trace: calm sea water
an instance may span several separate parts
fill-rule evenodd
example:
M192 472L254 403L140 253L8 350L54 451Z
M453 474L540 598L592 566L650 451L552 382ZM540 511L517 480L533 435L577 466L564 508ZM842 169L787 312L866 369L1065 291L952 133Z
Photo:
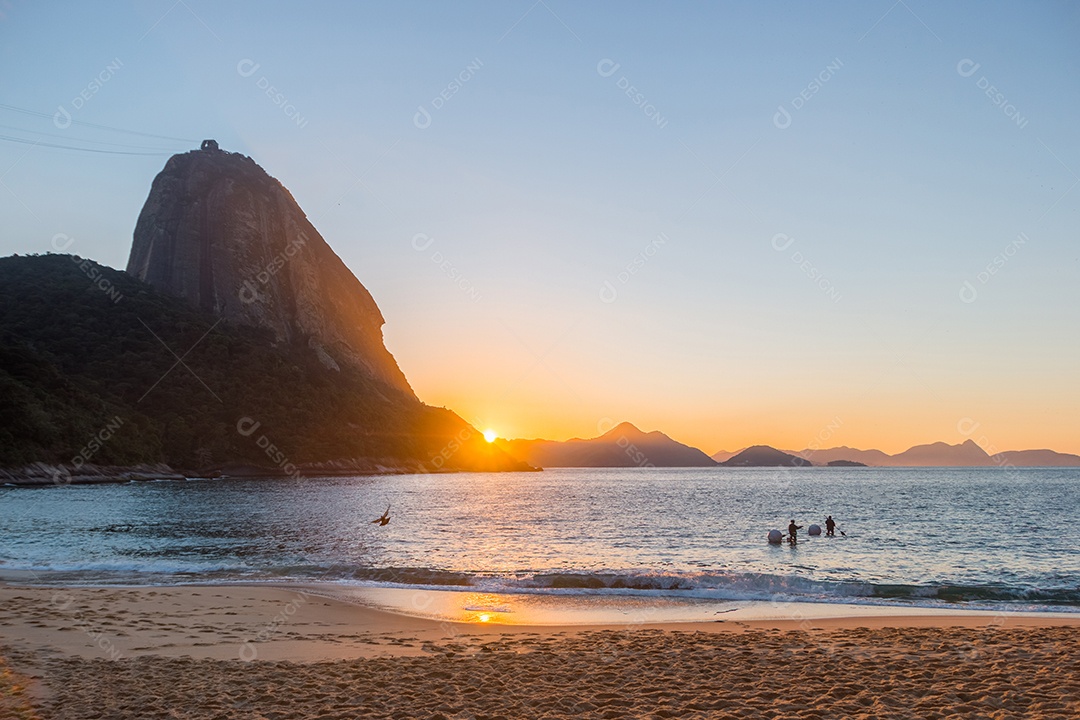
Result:
M1080 469L712 469L563 469L524 474L463 474L309 479L205 480L34 489L0 488L0 571L33 571L40 582L152 584L169 582L308 581L556 594L639 594L735 600L786 600L940 605L1080 612L1080 552L1076 550L1080 494ZM767 545L766 533L793 518L803 526L820 523L831 513L847 537L804 537L796 547ZM392 520L385 528L369 523L390 504Z

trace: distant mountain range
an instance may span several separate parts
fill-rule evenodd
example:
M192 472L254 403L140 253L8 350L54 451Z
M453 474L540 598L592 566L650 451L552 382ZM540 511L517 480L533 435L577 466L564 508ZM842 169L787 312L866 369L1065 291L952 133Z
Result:
M658 431L645 433L629 422L623 422L599 437L588 439L577 438L565 441L533 439L498 440L497 444L511 456L537 467L709 467L717 465L704 452L678 442Z
M890 466L891 456L877 449L863 450L843 446L835 448L813 450L807 449L800 451L790 451L793 453L810 460L817 465L826 465L830 462L838 460L846 460L858 462L872 466Z
M942 442L914 446L893 456L876 449L862 450L845 446L817 450L785 451L791 455L810 461L814 465L823 466L842 461L856 462L869 466L892 467L980 467L1003 466L1026 467L1071 467L1080 466L1080 455L1071 454L1042 449L1036 450L1005 451L992 456L985 452L977 443L970 439L960 444L952 445ZM739 453L720 451L712 456L713 460L724 464Z
M717 452L710 456L716 463L721 464L748 448L743 448L742 450L728 451L722 450Z
M784 451L763 444L734 451L720 451L710 457L700 450L678 442L659 431L645 433L629 422L625 422L596 438L559 441L537 439L498 440L497 444L511 456L537 467L705 467L719 465L735 467L816 466L850 467L859 465L885 467L984 467L1003 466L1026 467L1080 467L1080 456L1048 450L1005 451L992 457L971 439L955 446L940 442L916 446L893 456L876 449L862 450L845 446L818 450Z

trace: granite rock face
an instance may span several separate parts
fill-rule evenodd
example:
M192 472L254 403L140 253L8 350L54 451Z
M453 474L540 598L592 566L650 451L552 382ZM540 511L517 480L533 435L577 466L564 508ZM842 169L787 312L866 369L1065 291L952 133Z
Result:
M173 156L155 179L137 222L127 272L163 291L184 298L191 304L231 322L269 328L279 343L307 344L328 368L350 365L414 399L415 395L382 339L383 317L371 295L321 237L286 188L247 156L218 150L215 142L206 141L201 149Z

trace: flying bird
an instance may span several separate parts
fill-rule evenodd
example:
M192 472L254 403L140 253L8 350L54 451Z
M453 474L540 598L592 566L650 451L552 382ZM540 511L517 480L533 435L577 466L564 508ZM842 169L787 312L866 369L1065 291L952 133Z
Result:
M372 524L378 524L381 526L387 525L390 521L390 504L382 516L371 521Z

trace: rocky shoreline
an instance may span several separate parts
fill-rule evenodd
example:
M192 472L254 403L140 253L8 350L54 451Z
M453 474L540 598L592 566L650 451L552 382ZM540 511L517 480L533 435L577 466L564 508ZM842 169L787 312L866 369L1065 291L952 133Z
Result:
M433 470L420 460L404 461L387 458L352 458L350 459L290 465L288 473L284 468L237 464L227 464L194 470L180 470L163 463L128 466L116 466L51 464L40 462L14 468L0 468L0 486L37 487L102 484L117 484L133 482L198 479L276 478L284 477L303 478L360 475L388 475L454 472L456 470L440 469Z
M100 466L89 464L78 466L62 464L50 464L39 462L15 468L0 468L0 484L31 487L62 486L76 484L124 483L138 481L169 480L184 480L187 476L165 464L143 464L131 466Z

